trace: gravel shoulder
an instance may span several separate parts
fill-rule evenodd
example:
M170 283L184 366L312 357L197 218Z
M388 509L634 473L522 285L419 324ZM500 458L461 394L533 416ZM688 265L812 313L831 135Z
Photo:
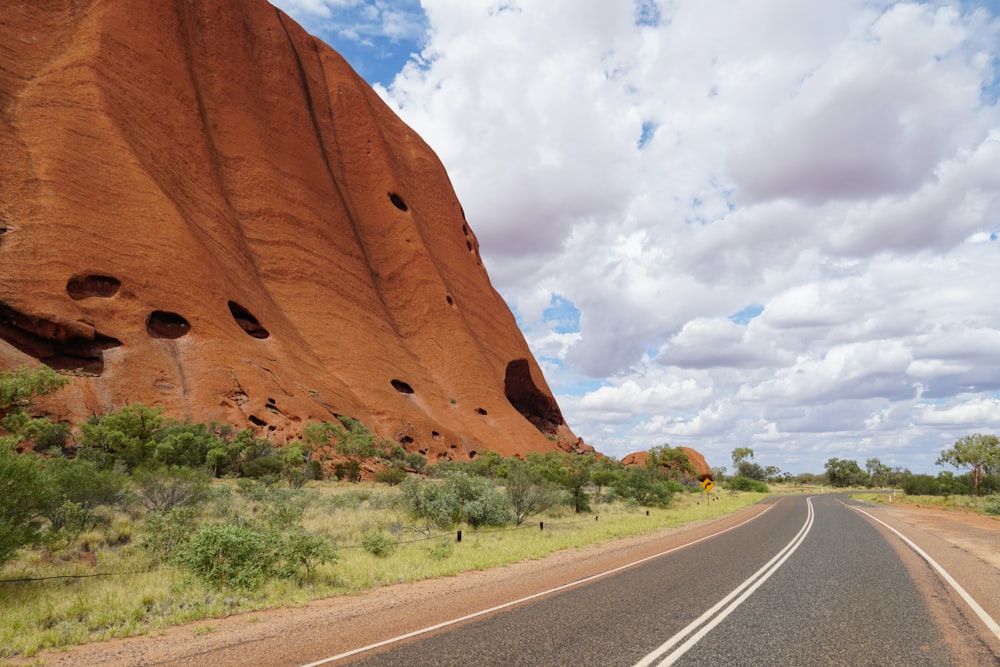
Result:
M443 578L383 587L355 595L320 600L298 607L253 612L171 628L158 634L90 644L63 651L46 652L29 659L10 661L9 665L105 665L109 666L196 665L301 665L354 648L361 643L373 643L516 600L669 550L753 518L767 509L766 501L731 515L645 535L562 551L541 559ZM948 569L957 568L969 573L969 593L990 603L993 618L1000 618L1000 520L982 515L905 505L864 506L869 511L910 537ZM970 571L969 563L979 564Z

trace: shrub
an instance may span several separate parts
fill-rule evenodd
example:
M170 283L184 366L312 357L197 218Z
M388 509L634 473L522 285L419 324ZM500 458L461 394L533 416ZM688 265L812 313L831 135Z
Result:
M80 503L65 499L61 504L51 509L47 514L52 529L58 531L64 531L69 534L75 535L95 527L100 523L99 517L91 510Z
M766 493L770 490L764 482L744 477L736 477L726 482L726 488L730 490L739 491L744 491Z
M538 475L534 475L522 465L515 465L508 470L505 486L505 492L510 502L516 524L520 525L528 518L542 513L549 509L558 502L558 493L556 488Z
M220 439L204 424L184 424L172 421L155 434L156 445L154 451L154 456L157 461L164 464L177 466L199 467L205 464L207 453L220 446Z
M683 488L679 483L667 480L655 471L647 467L629 467L620 478L612 482L612 488L616 494L627 501L631 500L639 505L649 507L666 507L672 499L673 493Z
M44 498L40 498L44 483L44 478L40 460L34 455L18 455L12 449L12 440L6 443L0 438L0 510L0 566L12 557L17 550L24 546L35 543L39 539Z
M502 526L508 524L512 519L512 513L509 500L505 494L490 484L473 498L465 502L462 507L466 522L475 529L482 526Z
M445 560L453 554L454 550L454 544L449 538L437 540L432 546L426 548L429 557L435 560Z
M318 565L335 561L337 557L335 551L323 536L312 534L300 526L296 526L284 535L279 551L279 556L285 562L278 573L282 576L287 577L299 576L304 573L305 580L311 580L314 570Z
M140 404L124 407L120 411L100 417L95 417L81 425L81 443L84 449L92 450L86 457L101 463L103 467L109 468L117 461L122 462L129 471L154 458L156 447L154 436L163 425L162 408L149 408Z
M152 512L146 515L140 546L145 550L162 559L166 559L170 557L181 547L185 545L195 532L197 524L197 511L192 507L177 507L165 512Z
M167 512L175 507L201 504L209 495L211 478L206 472L196 469L172 466L162 466L135 470L131 476L137 500L149 511Z
M1000 515L1000 496L992 496L985 501L984 508L984 513L991 515Z
M222 524L202 527L177 552L176 561L210 585L242 588L251 591L274 573L279 557L280 542L273 533L245 524Z
M380 531L374 531L365 534L362 539L362 548L369 553L378 557L383 557L387 556L392 552L394 545L386 535Z
M457 525L461 518L461 503L456 494L442 483L412 479L407 479L402 485L403 494L409 511L416 518L424 520L431 526L443 529L449 529Z
M406 478L406 472L401 468L394 465L379 470L375 475L375 481L386 484L390 486L395 486L401 484Z

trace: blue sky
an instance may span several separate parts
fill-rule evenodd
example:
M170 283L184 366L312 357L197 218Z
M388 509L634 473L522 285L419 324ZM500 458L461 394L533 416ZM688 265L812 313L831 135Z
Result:
M993 303L1000 284L1000 78L1000 9L996 0L910 3L863 0L728 0L722 12L714 1L498 0L278 0L275 4L338 51L440 155L478 239L491 279L513 310L572 428L600 451L616 456L666 443L696 447L714 465L727 465L733 447L752 447L761 463L792 472L821 471L827 458L873 458L921 472L935 472L938 452L969 432L1000 432L1000 310Z

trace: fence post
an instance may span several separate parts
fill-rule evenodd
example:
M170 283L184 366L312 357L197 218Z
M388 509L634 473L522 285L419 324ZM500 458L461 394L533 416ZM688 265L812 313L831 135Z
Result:
M458 530L457 533L457 542L461 542L462 540L462 530Z
M539 526L540 530L544 530L544 522L540 521L539 524Z
M595 515L595 521L599 522L600 517L599 516L598 514L596 517Z

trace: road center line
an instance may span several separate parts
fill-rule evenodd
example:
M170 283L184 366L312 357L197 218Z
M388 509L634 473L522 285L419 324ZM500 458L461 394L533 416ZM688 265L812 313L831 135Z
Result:
M316 667L327 664L437 630L517 605L558 592L600 579L713 538L743 526L770 511L778 502L768 506L760 513L738 524L684 544L602 572L556 587L486 609L417 630L300 666L302 667Z
M769 578L773 575L802 543L813 525L815 516L811 498L807 498L807 520L796 536L767 563L711 608L637 663L634 667L647 667L666 655L659 665L672 665L684 654L736 609ZM673 652L668 654L672 649L688 635L692 635Z
M929 564L947 584L951 586L987 627L994 636L1000 639L1000 626L952 576L939 564L935 560L899 531L873 515L857 507L843 503L848 507L866 516L891 531Z

